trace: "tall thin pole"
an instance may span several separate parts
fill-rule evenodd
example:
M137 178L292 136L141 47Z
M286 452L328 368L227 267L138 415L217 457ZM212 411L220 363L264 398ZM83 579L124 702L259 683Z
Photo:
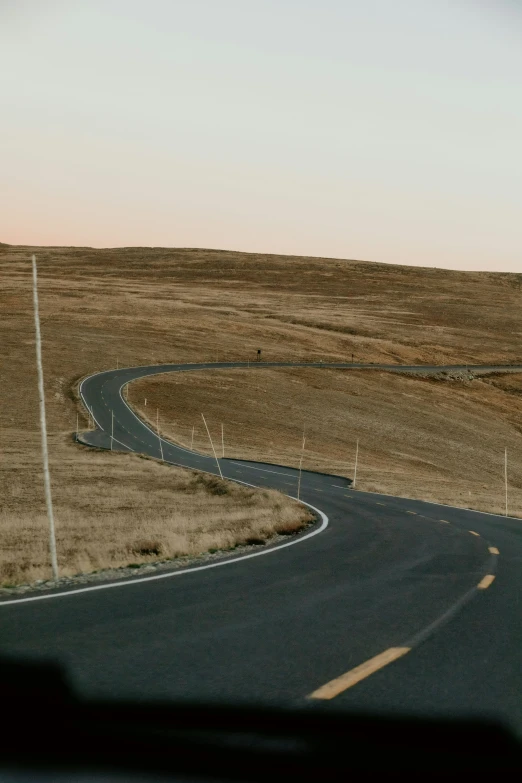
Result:
M214 446L209 429L204 416L205 415L201 414L204 422L214 455L220 476L223 480L223 475L221 469Z
M161 460L164 461L164 457L163 453L162 442L160 433L159 422L159 408L157 408L157 430L159 442L160 452L161 456Z
M507 448L506 446L505 451L504 471L505 477L505 516L508 517L508 477L507 466L508 462L507 453Z
M359 441L357 438L356 447L355 463L354 470L354 475L352 485L354 489L356 485L357 472L358 462L358 457Z
M193 426L192 428L191 443L190 449L193 450L194 437L195 427Z
M78 441L79 431L79 415L77 411L76 418L76 441Z
M226 457L225 456L224 441L224 426L222 422L221 426L221 430L222 450L222 458Z
M44 388L42 358L40 323L38 301L37 274L36 259L33 254L32 259L34 316L36 336L36 356L38 383L40 417L42 456L46 505L49 524L49 538L52 570L54 579L59 579L56 545L54 518L52 500L48 454Z
M113 450L113 446L114 428L114 414L112 410L111 413L111 451Z
M302 447L299 465L298 488L297 495L298 501L300 498L301 477L302 471L302 465L304 453L305 445L305 434L303 430L303 436Z

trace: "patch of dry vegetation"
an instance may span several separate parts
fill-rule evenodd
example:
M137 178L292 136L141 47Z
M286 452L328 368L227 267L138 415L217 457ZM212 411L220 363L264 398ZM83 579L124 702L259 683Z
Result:
M82 427L88 423L70 393L74 381L87 373L122 365L254 358L259 346L266 360L345 360L413 362L441 363L522 362L521 275L457 272L328 259L294 258L193 249L129 248L102 251L85 248L32 248L0 246L0 500L3 517L0 539L10 561L33 562L26 549L39 539L45 563L46 538L38 539L37 527L15 546L7 543L7 529L19 518L21 527L45 513L40 471L30 257L35 251L39 262L40 294L52 475L57 511L57 533L69 540L84 518L103 532L118 512L105 506L106 481L118 482L120 493L133 490L125 514L144 519L153 497L170 491L172 472L145 473L146 483L136 481L146 463L130 456L126 464L115 455L81 451L71 440L78 408ZM349 377L341 372L279 371L247 374L177 376L149 394L156 395L164 421L174 422L173 435L185 442L202 409L217 427L224 420L229 453L296 464L303 422L308 424L308 467L330 468L350 476L355 436L361 439L361 486L493 509L502 501L502 448L509 446L514 510L522 511L516 480L521 470L518 380L480 380L467 384L435 382L378 375ZM88 552L82 532L71 569L94 568L99 561ZM177 505L169 495L158 515ZM138 404L144 387L129 392ZM84 486L88 509L77 486Z
M245 544L261 544L278 534L294 534L313 518L309 512L279 493L268 490L256 490L211 476L121 454L109 455L85 448L79 449L73 457L55 443L53 465L55 513L57 518L57 545L60 575L65 576L140 563L197 555L208 551L229 550ZM49 577L48 525L45 513L38 508L31 513L24 502L24 488L14 471L8 499L0 513L1 546L0 553L0 584L26 583Z

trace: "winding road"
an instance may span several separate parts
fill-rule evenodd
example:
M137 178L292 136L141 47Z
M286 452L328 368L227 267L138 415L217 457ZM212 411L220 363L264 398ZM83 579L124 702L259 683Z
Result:
M516 519L353 490L347 479L304 471L300 497L319 512L320 520L312 531L274 547L196 567L74 589L63 589L0 601L1 653L27 657L50 657L64 662L79 693L90 696L191 699L318 706L390 714L494 717L522 735L522 522ZM90 376L81 383L80 394L98 427L81 438L91 445L110 449L112 411L114 415L114 448L161 457L158 436L128 407L121 390L135 379L151 374L219 369L257 369L300 365L264 362L259 364L164 365L113 370ZM258 486L275 488L295 497L297 489L296 469L224 458L219 462L224 476ZM171 463L217 473L216 460L162 440L163 459ZM424 373L465 367L414 367L375 365L369 369ZM466 367L473 371L522 370L518 367ZM306 364L302 366L359 368L365 365Z

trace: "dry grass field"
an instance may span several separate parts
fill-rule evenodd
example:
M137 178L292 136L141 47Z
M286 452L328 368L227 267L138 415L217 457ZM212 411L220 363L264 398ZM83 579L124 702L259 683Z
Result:
M116 366L165 362L252 359L260 347L266 360L344 360L441 363L522 362L522 275L456 272L327 259L281 257L195 249L130 248L107 250L83 248L33 248L0 246L0 500L0 583L48 577L46 532L39 450L30 257L33 251L38 257L51 464L62 569L70 573L154 556L133 554L135 541L158 538L152 527L176 505L187 525L198 526L183 498L195 497L172 471L151 461L83 450L71 441L78 411L85 427L86 421L71 390L82 375ZM375 372L349 373L307 369L203 373L142 381L130 387L129 398L138 407L159 405L163 429L185 444L196 425L196 448L207 449L199 424L203 410L217 435L224 421L227 454L297 464L303 424L308 432L305 466L352 475L355 439L360 438L360 487L496 511L503 509L503 447L509 448L511 512L522 515L522 379L517 375L480 378L469 381L428 380ZM279 500L260 494L256 508L271 509ZM244 504L246 517L236 526L240 541L251 510ZM227 501L242 504L244 499L230 495ZM117 532L110 540L105 537L110 526Z
M470 381L422 379L377 371L347 371L320 369L269 369L261 371L223 370L142 379L130 387L129 400L143 417L160 407L162 433L174 441L190 447L194 425L194 448L210 455L209 441L201 421L200 411L204 412L217 446L221 451L221 422L224 426L225 456L260 460L295 466L299 461L303 428L307 436L303 468L352 477L357 439L359 443L357 486L361 489L429 500L504 514L504 448L508 447L511 512L522 516L522 375L479 377Z

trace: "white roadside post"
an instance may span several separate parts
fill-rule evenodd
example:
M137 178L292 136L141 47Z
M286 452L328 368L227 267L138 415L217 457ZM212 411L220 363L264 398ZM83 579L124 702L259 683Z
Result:
M356 453L355 458L354 475L352 485L354 489L356 485L357 472L358 462L358 457L359 441L357 438L356 445Z
M36 356L38 383L40 417L42 456L46 505L49 524L49 536L52 571L54 579L58 579L58 570L55 533L54 519L51 490L49 465L45 408L45 400L42 359L40 323L38 301L36 256L32 255L34 317L36 337Z
M298 484L297 499L300 500L301 472L302 474L302 464L304 455L305 443L305 434L303 430L303 437L301 454L300 458L299 467Z
M221 426L221 430L222 450L222 458L226 457L225 456L224 439L224 426L222 422Z
M159 422L159 410L157 407L157 430L159 443L161 458L162 461L164 461L164 457L163 453L162 442L160 433Z
M190 449L193 450L194 437L195 427L193 426L192 428L191 443Z
M505 516L508 517L508 484L507 461L507 448L505 448L504 472L505 482Z
M114 414L112 410L111 412L111 452L113 449L114 427Z
M202 413L201 415L204 422L211 445L211 446L216 462L221 479L223 479L223 475L221 469L213 443L209 429L204 416Z
M76 440L78 443L79 429L79 416L77 412L76 417Z

